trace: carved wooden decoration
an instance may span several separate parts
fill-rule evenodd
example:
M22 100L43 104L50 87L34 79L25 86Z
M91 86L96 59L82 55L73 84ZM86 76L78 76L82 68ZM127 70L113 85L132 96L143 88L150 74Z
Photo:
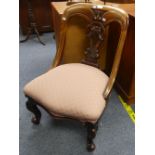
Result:
M83 63L96 67L99 67L97 61L99 57L99 47L103 41L103 38L105 29L104 25L104 21L106 21L107 20L103 17L104 13L104 12L96 8L92 8L92 10L94 14L93 20L92 21L88 26L88 32L87 36L89 40L89 46L84 53L85 54L85 58L86 59L82 60L82 64Z

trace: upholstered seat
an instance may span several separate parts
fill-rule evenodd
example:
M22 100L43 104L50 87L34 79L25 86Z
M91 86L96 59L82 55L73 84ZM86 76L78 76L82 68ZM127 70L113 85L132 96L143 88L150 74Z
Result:
M78 119L82 121L90 122L95 123L98 119L102 113L105 107L105 101L103 97L103 94L108 81L108 76L98 69L85 64L75 63L67 64L59 66L36 78L26 85L24 89L25 94L33 99L48 110L51 114L62 117L68 117Z

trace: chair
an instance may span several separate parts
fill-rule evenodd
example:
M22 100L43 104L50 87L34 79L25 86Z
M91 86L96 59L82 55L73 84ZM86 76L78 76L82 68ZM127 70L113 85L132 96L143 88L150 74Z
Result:
M34 114L32 121L35 124L40 124L41 113L37 106L41 106L54 118L59 118L63 119L65 118L77 120L85 124L87 131L87 147L88 151L92 151L96 148L93 142L98 128L98 124L107 104L107 101L115 81L116 75L118 70L124 43L126 37L129 19L127 13L120 9L109 6L101 5L97 5L90 3L86 3L84 4L80 3L72 5L65 10L61 22L60 40L56 55L52 69L28 83L24 88L25 95L28 99L26 103L27 109ZM101 47L108 36L108 31L109 25L113 22L117 22L120 26L120 35L111 72L109 76L104 73L101 69L101 64L97 62L102 58L103 52ZM74 29L77 33L80 30L83 34L76 35L70 31ZM82 52L77 56L72 56L78 54L74 52ZM83 59L79 62L75 62L81 58ZM79 41L84 43L80 45ZM67 55L72 55L71 57L67 57ZM69 40L69 36L73 38ZM78 40L79 35L81 38ZM75 42L78 42L76 45ZM70 51L70 53L66 52Z

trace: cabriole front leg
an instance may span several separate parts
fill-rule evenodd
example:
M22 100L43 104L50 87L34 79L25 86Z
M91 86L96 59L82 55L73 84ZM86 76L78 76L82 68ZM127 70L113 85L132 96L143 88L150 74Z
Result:
M28 97L28 99L26 103L26 105L27 109L33 113L35 115L33 116L31 121L33 122L31 123L38 124L40 123L41 116L41 113L37 106L36 105L35 101Z

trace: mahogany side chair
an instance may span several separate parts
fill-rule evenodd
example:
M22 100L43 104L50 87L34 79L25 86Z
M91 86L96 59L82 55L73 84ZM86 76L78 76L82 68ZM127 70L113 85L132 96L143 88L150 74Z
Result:
M127 32L129 20L128 14L122 10L111 6L103 5L99 5L91 3L81 3L77 4L74 4L68 7L64 12L61 19L60 40L54 61L51 69L47 72L28 83L24 88L25 95L28 99L26 103L27 109L34 114L32 121L35 124L40 124L41 113L37 106L44 108L53 118L57 118L64 119L64 118L77 120L83 123L87 129L87 150L92 152L95 148L94 140L98 128L98 124L107 104L108 99L114 84L116 77ZM101 60L105 55L102 46L108 36L109 25L113 22L117 22L120 26L120 33L112 67L110 75L106 75L101 68L102 60ZM74 34L75 30L77 34Z

